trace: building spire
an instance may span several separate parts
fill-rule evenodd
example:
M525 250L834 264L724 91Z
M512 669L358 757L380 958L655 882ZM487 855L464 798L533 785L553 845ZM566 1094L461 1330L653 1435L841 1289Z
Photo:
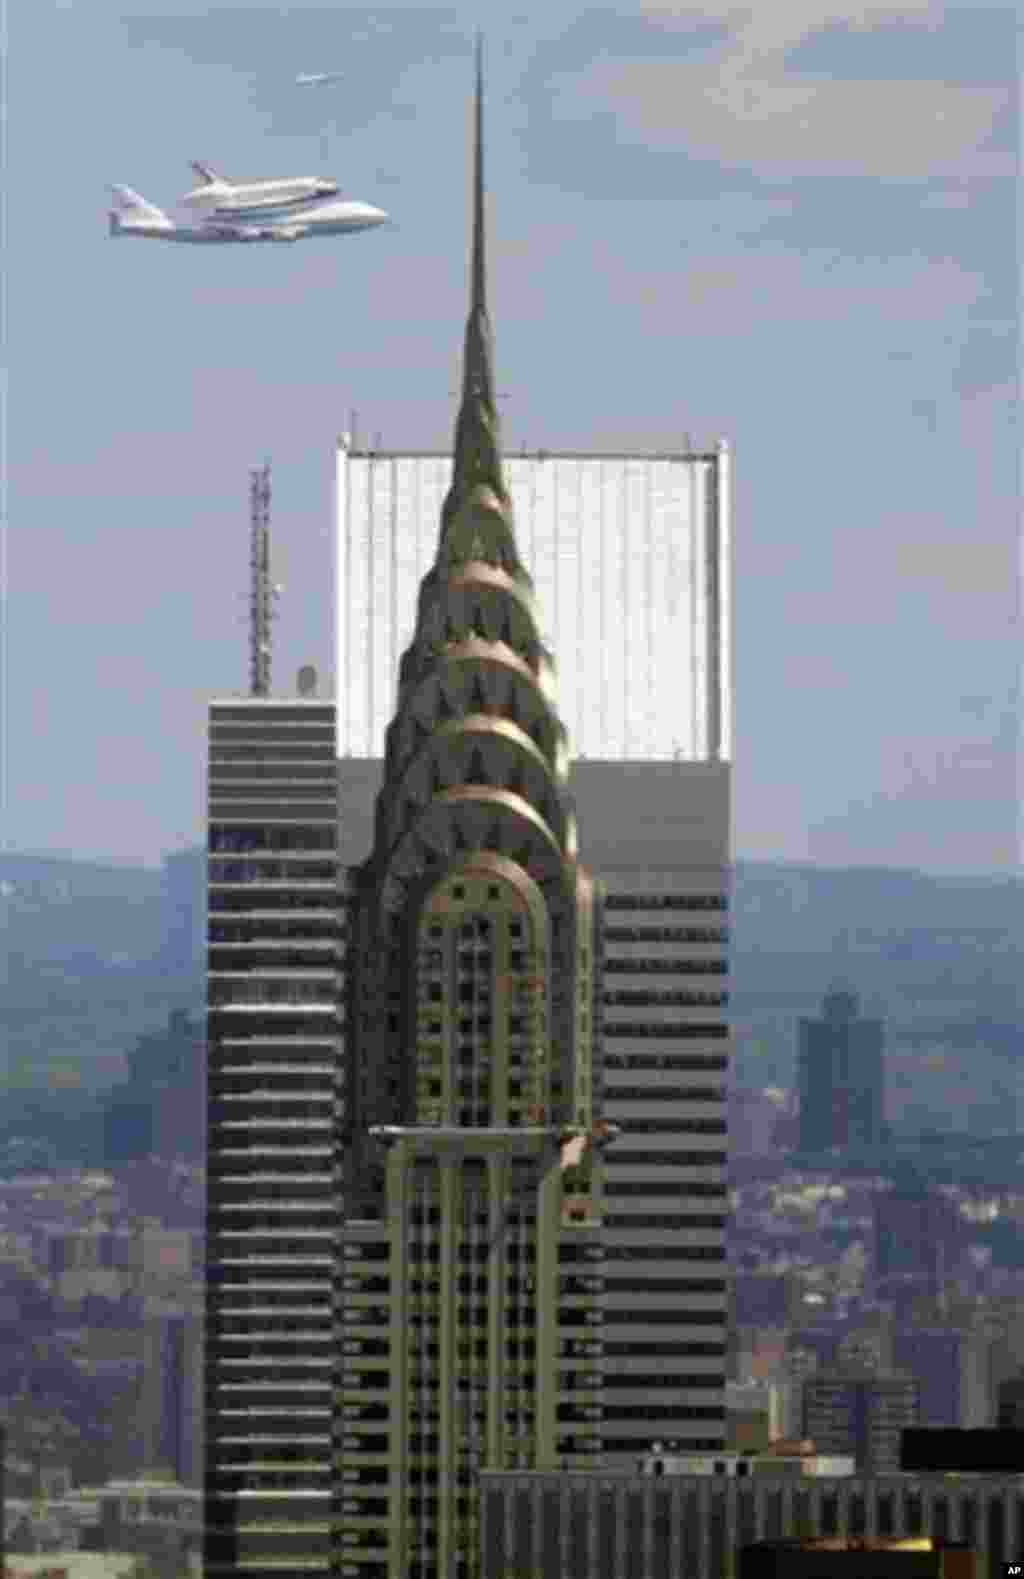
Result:
M465 334L461 399L456 425L452 482L442 515L442 537L473 491L482 486L492 492L503 505L508 500L502 477L500 447L492 365L492 337L486 299L485 198L483 143L483 87L482 38L478 33L476 44L475 129L470 305Z
M474 156L473 229L471 312L486 315L486 275L483 148L482 102L483 98L482 35L478 32L476 40L475 140Z

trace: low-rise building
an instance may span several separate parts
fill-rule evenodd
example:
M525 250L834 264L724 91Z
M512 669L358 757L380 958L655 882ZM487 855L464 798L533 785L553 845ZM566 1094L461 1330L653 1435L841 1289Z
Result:
M111 1481L97 1491L100 1508L99 1524L103 1549L129 1552L148 1559L159 1579L177 1579L201 1546L202 1520L202 1493L200 1489L180 1484L173 1479L153 1478Z
M736 1452L760 1452L766 1450L771 1443L786 1434L788 1391L781 1382L750 1378L726 1384L727 1449Z
M965 1477L894 1475L874 1477L727 1477L683 1475L662 1478L600 1472L568 1473L485 1471L480 1474L480 1579L507 1579L514 1574L558 1575L560 1579L675 1579L692 1573L703 1579L724 1579L735 1571L737 1552L758 1539L842 1537L932 1540L964 1544L975 1554L977 1575L987 1579L999 1563L1019 1556L1024 1528L1024 1481L1016 1477ZM823 1570L829 1579L838 1569Z
M811 1440L793 1441L780 1440L761 1453L727 1452L719 1454L693 1455L656 1449L639 1460L639 1474L657 1477L677 1475L692 1476L721 1476L740 1479L763 1475L776 1477L803 1476L822 1476L837 1477L854 1475L856 1466L852 1456L817 1454Z
M132 1579L135 1560L133 1553L67 1549L35 1555L18 1555L13 1563L6 1565L6 1579Z

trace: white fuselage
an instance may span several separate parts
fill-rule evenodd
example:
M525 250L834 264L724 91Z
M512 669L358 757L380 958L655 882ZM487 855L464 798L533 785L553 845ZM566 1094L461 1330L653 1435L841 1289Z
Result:
M367 203L339 198L337 183L315 177L235 184L213 177L180 200L197 214L193 225L177 225L162 211L127 187L114 187L115 206L110 215L110 233L115 236L134 235L184 242L292 241L314 235L330 236L374 228L386 222L387 214Z
M338 196L338 185L334 182L317 178L307 177L238 184L218 180L207 183L188 192L182 199L184 205L218 217L266 217L272 212L282 218L296 214L326 198Z

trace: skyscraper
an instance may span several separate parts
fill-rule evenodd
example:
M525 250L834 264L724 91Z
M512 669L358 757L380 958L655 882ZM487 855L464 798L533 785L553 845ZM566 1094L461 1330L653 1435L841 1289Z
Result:
M685 1451L716 1451L724 1447L726 1142L728 916L731 753L729 537L730 455L720 446L658 455L525 452L507 457L503 471L548 643L558 655L559 699L577 757L569 766L583 862L605 887L602 991L605 1113L623 1132L607 1159L605 1463L627 1467L657 1439L676 1439ZM342 440L337 451L338 736L341 862L361 862L373 839L372 804L381 787L389 707L399 681L400 631L411 624L452 465L450 454L361 450Z
M170 1470L178 1482L196 1486L201 1478L202 1435L201 1406L202 1392L200 1323L195 1312L159 1309L145 1313L142 1340L142 1372L137 1414L140 1464L144 1470Z
M336 1160L341 924L336 853L337 823L333 704L319 701L260 697L212 701L209 716L208 1013L208 1148L204 1562L208 1579L244 1568L252 1578L321 1572L327 1567L334 1353L332 1303L338 1180Z
M542 558L537 597L562 658L558 689L590 748L569 767L583 862L605 887L602 988L604 1114L623 1130L607 1164L604 1460L626 1468L657 1439L677 1439L681 1451L721 1451L725 1441L726 1264L726 1087L730 1045L727 1016L731 711L729 693L729 456L724 449L657 457L538 454L513 457L508 467L519 535ZM389 727L379 711L398 667L396 631L401 611L416 609L408 581L426 535L425 509L452 468L448 456L361 454L342 447L338 453L339 581L339 732L340 860L360 860L373 839L371 807L383 779L378 751Z
M800 1149L809 1153L838 1147L880 1145L883 1138L883 1062L884 1028L881 1020L860 1017L857 993L842 984L834 982L824 996L821 1017L799 1021L798 1081L800 1097Z
M914 1376L918 1384L920 1400L919 1422L922 1426L976 1429L988 1426L987 1349L981 1334L977 1330L927 1326L916 1322L911 1328L894 1332L892 1350L893 1366Z
M901 1171L894 1179L892 1188L874 1196L874 1267L877 1293L904 1314L912 1301L924 1295L940 1301L955 1278L965 1238L964 1225L955 1203L922 1175L912 1168Z
M356 910L347 1011L350 1028L345 1096L345 1212L337 1311L343 1339L336 1445L341 1475L335 1566L360 1579L469 1579L479 1565L475 1472L481 1465L529 1468L596 1465L600 1453L601 1365L600 893L578 859L566 731L556 712L554 667L539 632L532 582L520 559L499 447L486 294L481 65L478 46L471 289L454 465L433 566L421 585L414 635L400 663L396 713L389 728L371 855L351 877Z
M803 1386L803 1432L822 1454L853 1454L859 1473L866 1475L888 1474L900 1469L900 1440L903 1429L918 1425L920 1390L916 1379L904 1372L880 1373L846 1368L820 1372L805 1379Z

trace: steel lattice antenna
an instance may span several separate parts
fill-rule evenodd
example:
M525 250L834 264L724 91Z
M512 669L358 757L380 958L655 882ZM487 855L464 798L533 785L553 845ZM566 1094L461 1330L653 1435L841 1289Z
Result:
M250 635L250 694L255 697L269 697L271 680L271 623L275 613L273 602L276 591L270 580L270 466L268 461L263 467L252 470L250 476L251 570Z

